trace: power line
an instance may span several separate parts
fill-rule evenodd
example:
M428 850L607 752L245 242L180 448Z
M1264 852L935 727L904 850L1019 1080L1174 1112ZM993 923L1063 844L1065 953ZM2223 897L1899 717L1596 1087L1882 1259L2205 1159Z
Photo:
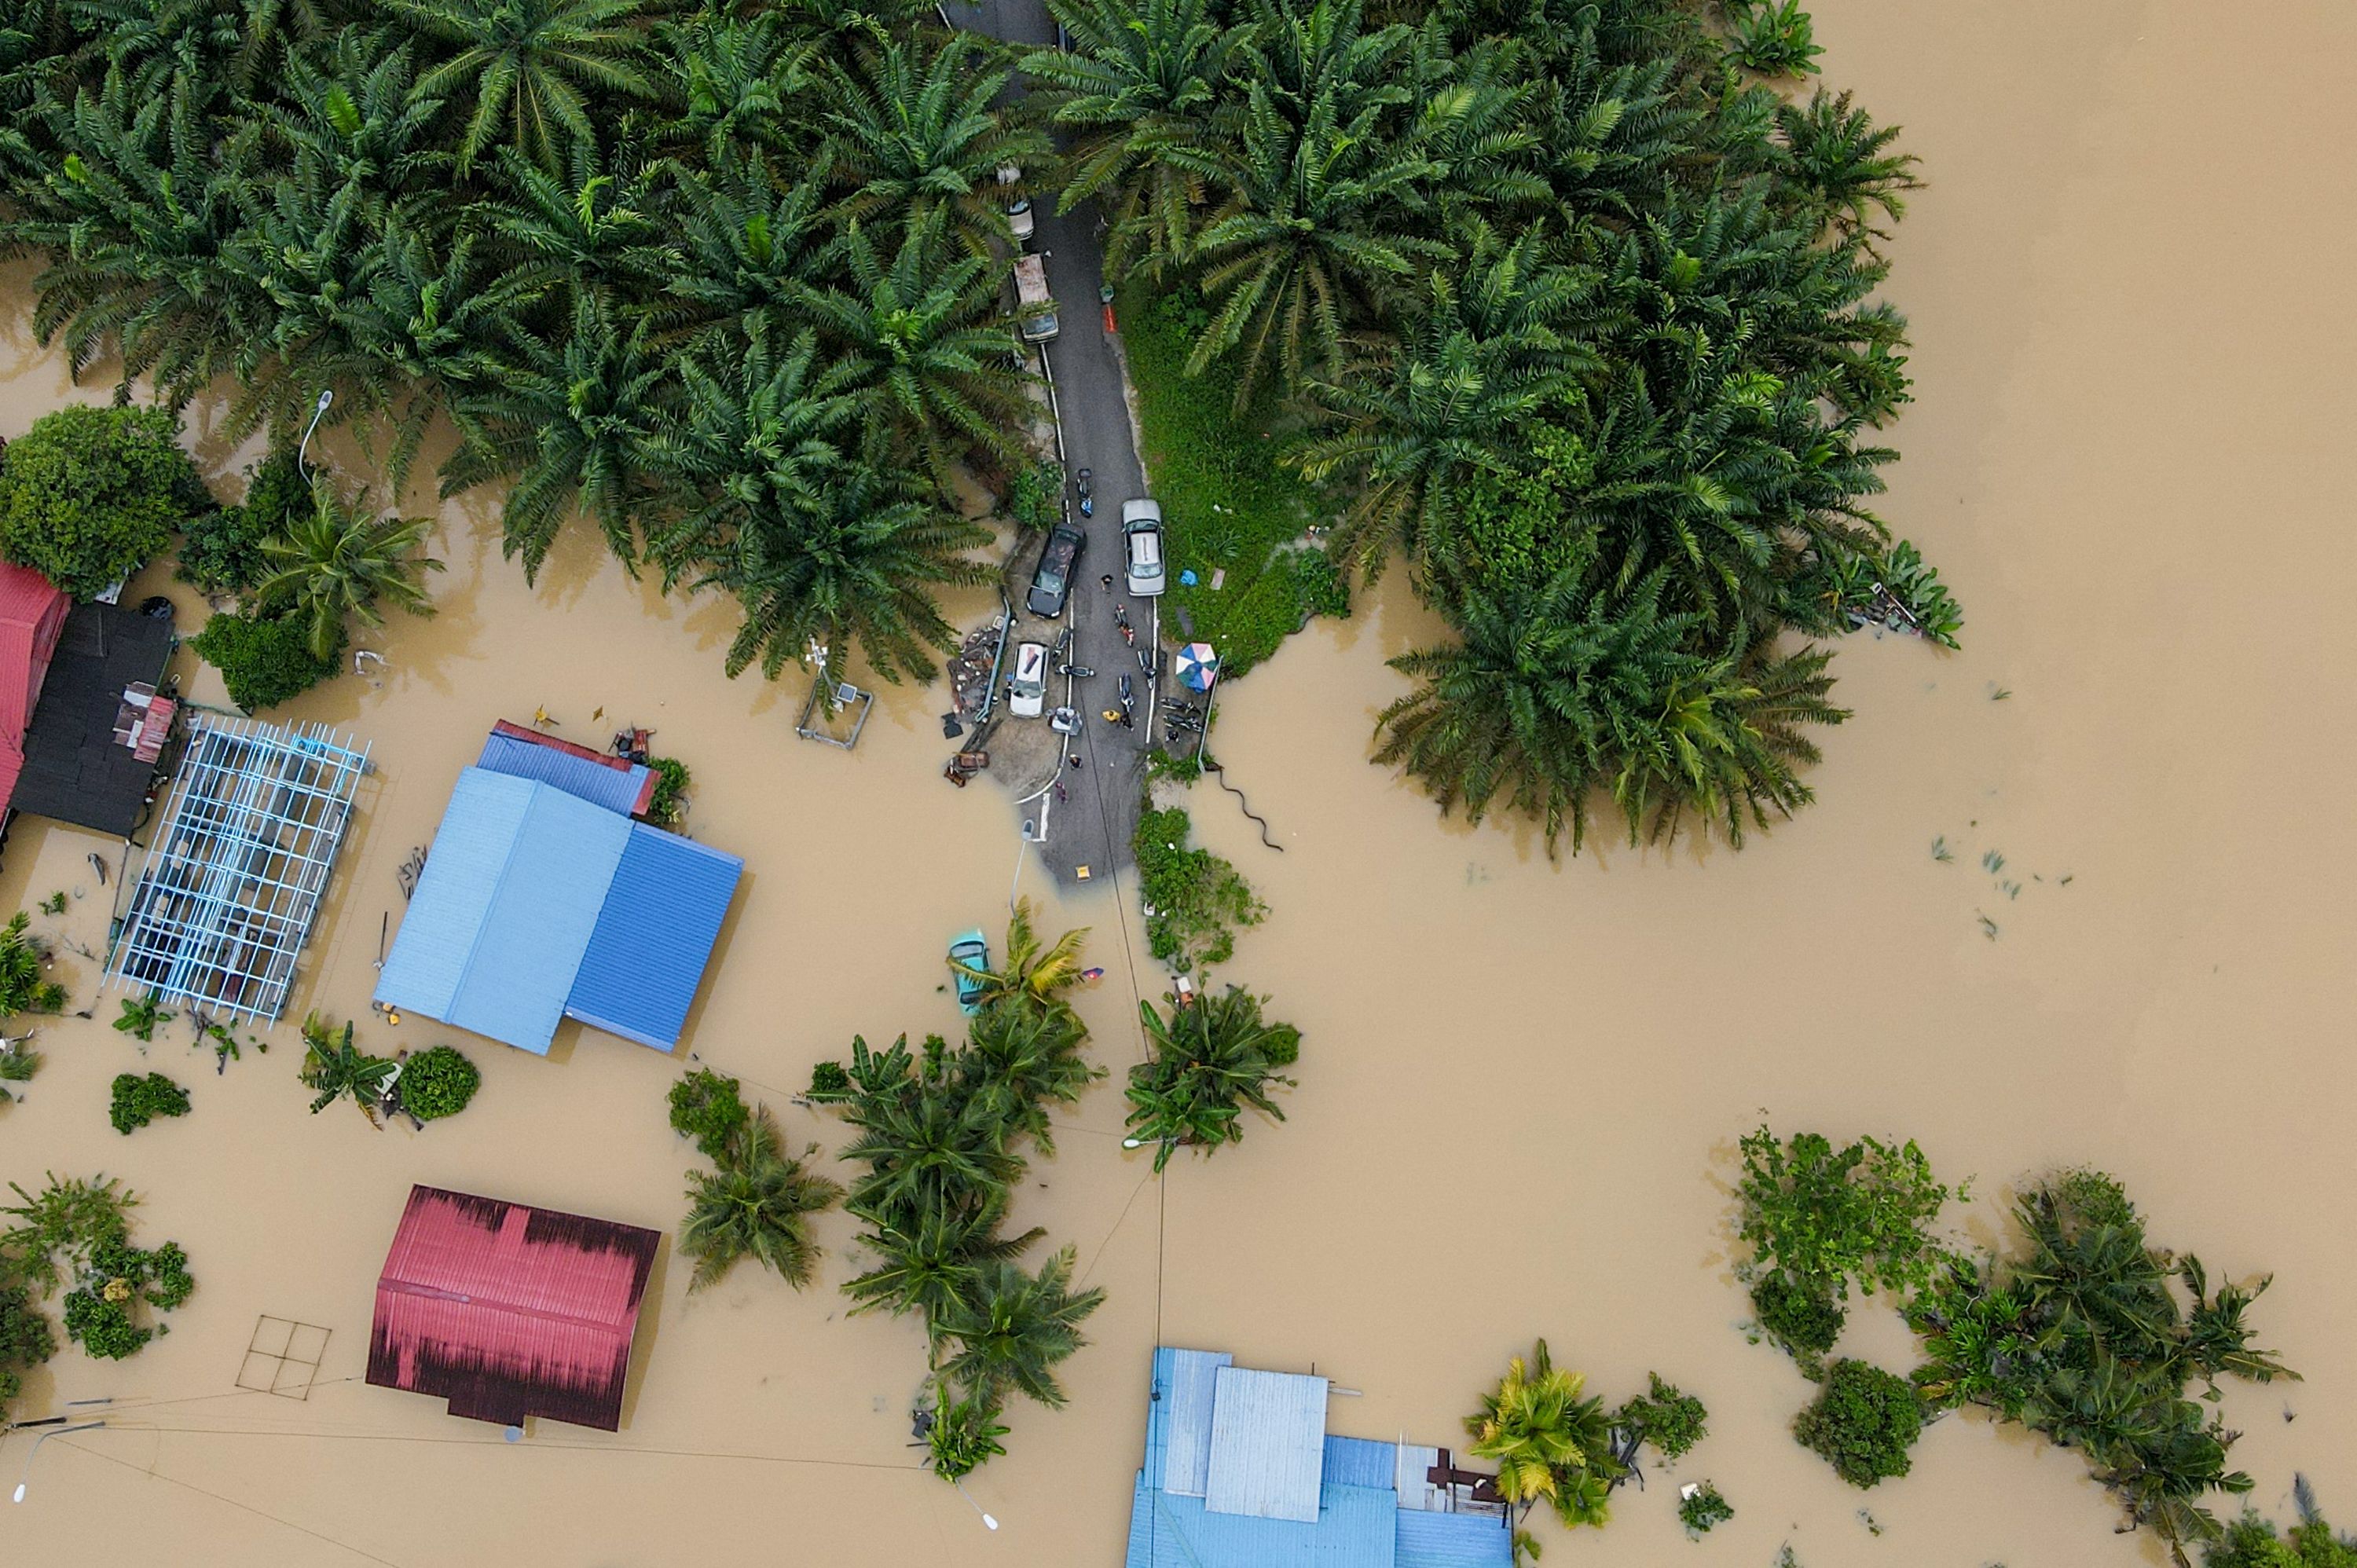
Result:
M205 1497L282 1526L388 1568L401 1568L400 1564L366 1550L230 1496L165 1473L150 1466L139 1466L69 1439L61 1441L61 1445Z

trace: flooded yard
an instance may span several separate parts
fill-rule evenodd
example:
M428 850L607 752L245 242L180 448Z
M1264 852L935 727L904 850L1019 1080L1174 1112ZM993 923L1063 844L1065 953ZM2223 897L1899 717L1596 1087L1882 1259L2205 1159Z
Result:
M97 1018L43 1023L44 1072L0 1119L1 1177L108 1171L145 1195L138 1236L184 1243L199 1284L167 1337L120 1365L63 1354L29 1381L28 1405L115 1394L115 1429L50 1444L5 1535L10 1561L88 1562L141 1541L202 1563L673 1563L695 1555L810 1564L1102 1564L1119 1561L1157 1341L1336 1379L1335 1431L1452 1444L1478 1391L1537 1335L1615 1403L1656 1369L1708 1402L1711 1434L1676 1474L1716 1480L1737 1518L1688 1546L1662 1477L1548 1563L1768 1565L1786 1541L1805 1567L2126 1568L2159 1562L2069 1455L1966 1415L1928 1430L1909 1478L1855 1493L1787 1434L1809 1387L1776 1351L1746 1343L1726 1223L1734 1139L1757 1124L1918 1138L1944 1179L1975 1181L1963 1233L1991 1240L2017 1176L2066 1163L2111 1170L2147 1209L2154 1236L2233 1278L2276 1275L2253 1317L2306 1382L2227 1391L2255 1504L2284 1517L2295 1469L2343 1522L2357 1519L2357 1350L2346 1330L2357 1087L2340 975L2357 943L2357 825L2334 787L2357 763L2341 683L2357 671L2343 456L2357 418L2357 330L2333 286L2357 232L2357 14L2307 0L2235 16L2179 0L1959 6L1823 0L1825 79L1906 132L1928 177L1896 244L1895 297L1912 319L1917 387L1884 515L1926 549L1965 607L1964 652L1853 637L1835 663L1854 721L1828 736L1815 807L1742 852L1598 844L1557 866L1526 831L1438 822L1426 798L1365 763L1373 714L1405 688L1383 660L1440 632L1395 578L1222 694L1218 752L1283 853L1209 782L1190 802L1200 836L1248 874L1273 910L1228 966L1306 1036L1287 1122L1154 1180L1149 1153L1123 1151L1118 1073L1139 1054L1135 993L1157 993L1128 882L1055 898L1003 793L942 783L944 689L886 688L854 753L794 737L804 682L723 679L731 607L662 598L576 532L527 588L477 496L442 508L436 617L358 639L386 657L272 715L336 724L379 758L296 994L382 1048L461 1043L486 1082L457 1121L374 1133L346 1105L307 1116L292 1021L217 1078L175 1020L147 1053ZM845 1142L839 1122L786 1103L851 1038L953 1031L942 942L1031 892L1049 929L1084 923L1106 977L1079 1004L1115 1078L1092 1091L1017 1202L1110 1296L1064 1373L1068 1410L1016 1409L1010 1451L968 1484L1001 1530L916 1466L906 1413L924 1365L916 1323L844 1316L849 1220L827 1215L819 1283L802 1294L748 1269L694 1300L667 1251L619 1434L543 1423L522 1444L361 1380L373 1283L409 1184L419 1181L675 1231L691 1152L664 1122L673 1060L568 1023L548 1060L368 1012L382 919L489 725L542 710L588 746L633 723L694 771L690 831L748 863L687 1044L780 1111L789 1141ZM83 857L120 846L24 821L0 857L0 912L80 893L53 929L100 950L108 900ZM72 396L59 359L30 344L21 266L1 275L0 435ZM329 1329L317 1385L299 1402L233 1387L260 1315ZM154 1067L192 1089L193 1113L118 1139L101 1109L114 1073ZM1894 1317L1858 1309L1845 1347L1903 1369L1911 1350ZM130 593L175 592L192 632L202 608L154 569ZM64 956L74 1008L91 1004L95 966ZM198 427L209 470L238 466Z

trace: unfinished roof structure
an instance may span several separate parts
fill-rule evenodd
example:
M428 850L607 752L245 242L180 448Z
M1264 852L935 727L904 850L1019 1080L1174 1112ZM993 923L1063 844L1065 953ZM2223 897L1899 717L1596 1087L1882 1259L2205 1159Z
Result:
M535 1416L619 1431L638 1312L662 1234L656 1230L418 1185L414 1186L377 1285L366 1381L447 1399L450 1414L511 1426Z
M322 725L282 726L202 712L190 718L185 751L161 823L146 851L112 950L108 973L116 983L187 1003L221 1021L274 1020L283 1015L296 971L349 824L361 779L371 768L367 750Z

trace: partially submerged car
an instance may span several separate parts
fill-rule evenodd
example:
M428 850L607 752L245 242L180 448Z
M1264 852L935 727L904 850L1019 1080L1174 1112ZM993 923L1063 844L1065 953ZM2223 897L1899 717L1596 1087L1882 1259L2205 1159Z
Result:
M985 990L985 981L966 971L988 971L989 955L986 939L978 927L953 939L948 950L948 957L952 968L957 1002L963 1013L971 1016L978 1012Z
M1048 647L1041 642L1025 641L1019 644L1007 689L1009 712L1017 718L1034 718L1039 716L1044 710L1047 679Z
M1148 498L1125 500L1123 509L1123 530L1128 594L1134 597L1152 597L1163 593L1166 584L1161 510L1157 502Z
M1053 529L1041 553L1027 598L1026 607L1032 615L1051 619L1061 617L1086 538L1080 530L1068 524L1060 524Z

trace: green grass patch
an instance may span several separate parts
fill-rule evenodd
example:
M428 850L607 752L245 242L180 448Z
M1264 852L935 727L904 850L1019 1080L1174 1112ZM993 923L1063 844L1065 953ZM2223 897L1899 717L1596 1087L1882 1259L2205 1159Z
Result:
M1139 410L1151 489L1163 505L1170 576L1165 616L1177 628L1176 611L1183 608L1196 636L1220 650L1224 674L1238 675L1269 655L1313 613L1348 614L1347 595L1336 596L1337 576L1322 552L1289 549L1309 524L1331 513L1317 489L1278 460L1292 431L1271 395L1263 394L1239 421L1233 414L1235 377L1222 365L1190 379L1183 371L1202 310L1195 296L1180 291L1155 297L1142 285L1132 285L1115 304ZM1225 572L1222 588L1211 587L1214 571ZM1191 586L1178 580L1189 569L1198 576Z

